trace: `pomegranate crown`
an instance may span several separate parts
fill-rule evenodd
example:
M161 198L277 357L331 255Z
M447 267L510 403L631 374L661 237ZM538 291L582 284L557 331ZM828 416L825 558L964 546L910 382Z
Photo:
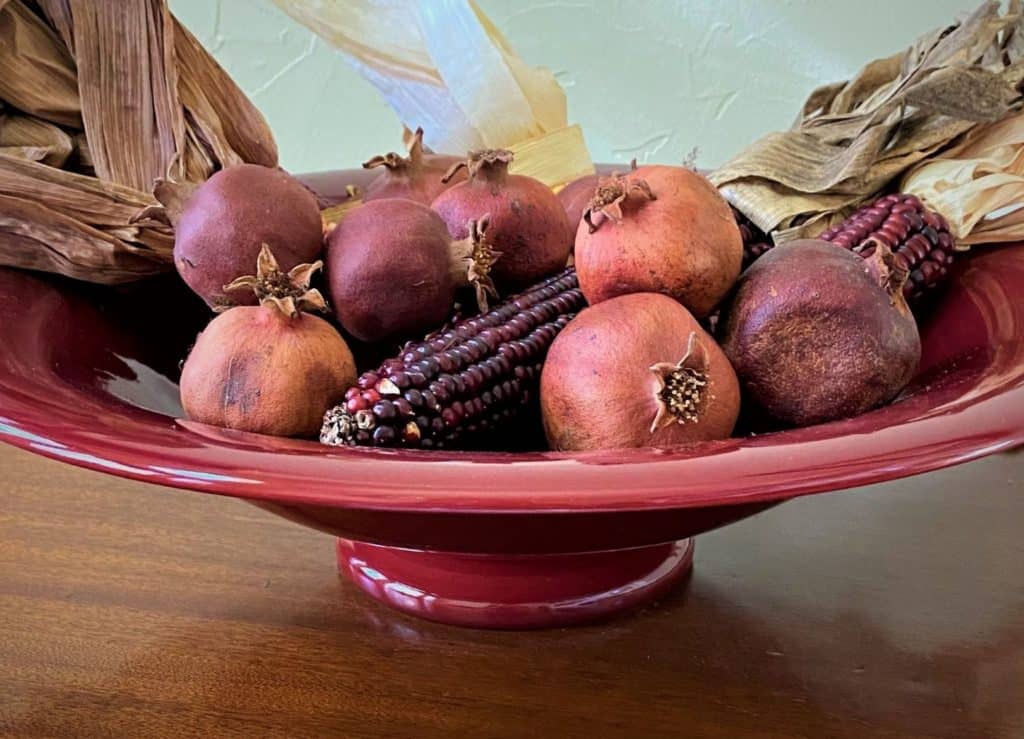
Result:
M503 178L507 173L508 168L514 157L513 152L505 149L482 149L470 151L466 160L455 163L446 173L442 179L443 183L448 183L460 169L466 168L471 180L479 177Z
M497 298L498 294L491 276L493 266L501 256L501 252L495 251L487 238L486 232L490 224L489 212L478 219L472 219L467 222L468 237L452 243L450 270L456 284L462 287L472 286L475 291L477 303L480 311L485 313L489 308L489 298Z
M618 223L623 219L622 204L631 199L641 202L652 201L657 199L646 180L632 176L632 170L636 170L636 159L631 162L631 172L627 174L616 173L600 179L594 194L583 213L583 218L592 234L607 220ZM599 214L603 217L595 223L594 214Z
M674 423L697 423L708 401L707 393L709 360L706 349L695 332L691 332L688 338L687 347L683 356L677 363L662 362L652 365L649 369L655 376L657 383L658 410L650 428L651 434Z
M262 305L274 307L290 318L297 317L303 311L327 311L327 304L319 290L310 288L310 284L313 274L324 266L322 261L298 265L286 273L281 270L277 261L268 245L264 242L257 259L257 274L240 277L225 286L223 290L228 291L248 288L254 292ZM225 310L231 306L226 306L217 310Z
M392 172L398 172L406 170L414 170L419 168L423 161L423 130L421 127L416 129L408 146L408 156L403 156L396 152L391 152L373 157L362 164L363 169L370 169L383 166Z

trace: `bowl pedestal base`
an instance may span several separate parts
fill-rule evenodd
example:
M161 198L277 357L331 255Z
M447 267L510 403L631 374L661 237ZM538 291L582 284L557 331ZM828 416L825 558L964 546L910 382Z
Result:
M626 611L656 600L679 582L692 570L693 539L632 549L584 553L528 555L469 554L406 549L338 539L337 548L339 570L364 592L393 608L426 619L465 627L519 629L556 627L600 619Z

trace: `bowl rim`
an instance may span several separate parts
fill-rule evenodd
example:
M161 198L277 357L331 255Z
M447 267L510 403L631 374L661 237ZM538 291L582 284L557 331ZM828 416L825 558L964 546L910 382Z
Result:
M46 372L13 371L0 360L0 441L81 467L164 486L292 505L311 505L391 512L492 514L567 513L663 510L777 501L803 495L887 481L958 464L1024 444L1024 363L1018 361L991 382L979 382L966 393L954 392L938 379L931 388L856 418L760 436L705 442L684 448L619 450L578 454L541 452L464 452L330 448L318 444L223 430L169 417L105 397L46 382ZM1009 304L1014 332L1024 327L1024 306ZM1018 332L992 347L1020 347L1024 339ZM1024 265L1023 244L1010 247Z

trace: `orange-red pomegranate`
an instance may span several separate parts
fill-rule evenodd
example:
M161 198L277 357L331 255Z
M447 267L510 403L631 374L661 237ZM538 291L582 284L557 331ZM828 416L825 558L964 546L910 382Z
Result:
M729 205L703 176L685 167L651 165L626 174L602 179L578 227L575 242L575 262L584 295L592 305L619 295L638 292L662 293L676 299L699 318L708 315L729 291L739 275L744 252L741 236Z
M584 310L564 328L552 344L543 368L541 380L541 404L546 435L552 448L559 450L584 450L676 445L681 443L729 437L736 422L740 405L739 387L735 373L720 348L685 308L667 296L650 293L635 293L613 298Z

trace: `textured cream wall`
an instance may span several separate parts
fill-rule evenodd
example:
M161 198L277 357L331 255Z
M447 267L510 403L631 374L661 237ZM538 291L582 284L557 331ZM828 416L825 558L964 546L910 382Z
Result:
M553 69L568 93L570 119L583 125L592 154L597 161L678 161L694 146L699 146L701 166L716 166L765 131L787 127L807 93L820 83L845 78L870 59L902 49L923 31L943 24L977 4L971 0L479 0L526 61ZM169 0L172 9L218 59L266 115L279 142L284 166L296 172L355 166L370 155L397 147L400 124L372 87L351 70L339 54L276 9L269 0Z

